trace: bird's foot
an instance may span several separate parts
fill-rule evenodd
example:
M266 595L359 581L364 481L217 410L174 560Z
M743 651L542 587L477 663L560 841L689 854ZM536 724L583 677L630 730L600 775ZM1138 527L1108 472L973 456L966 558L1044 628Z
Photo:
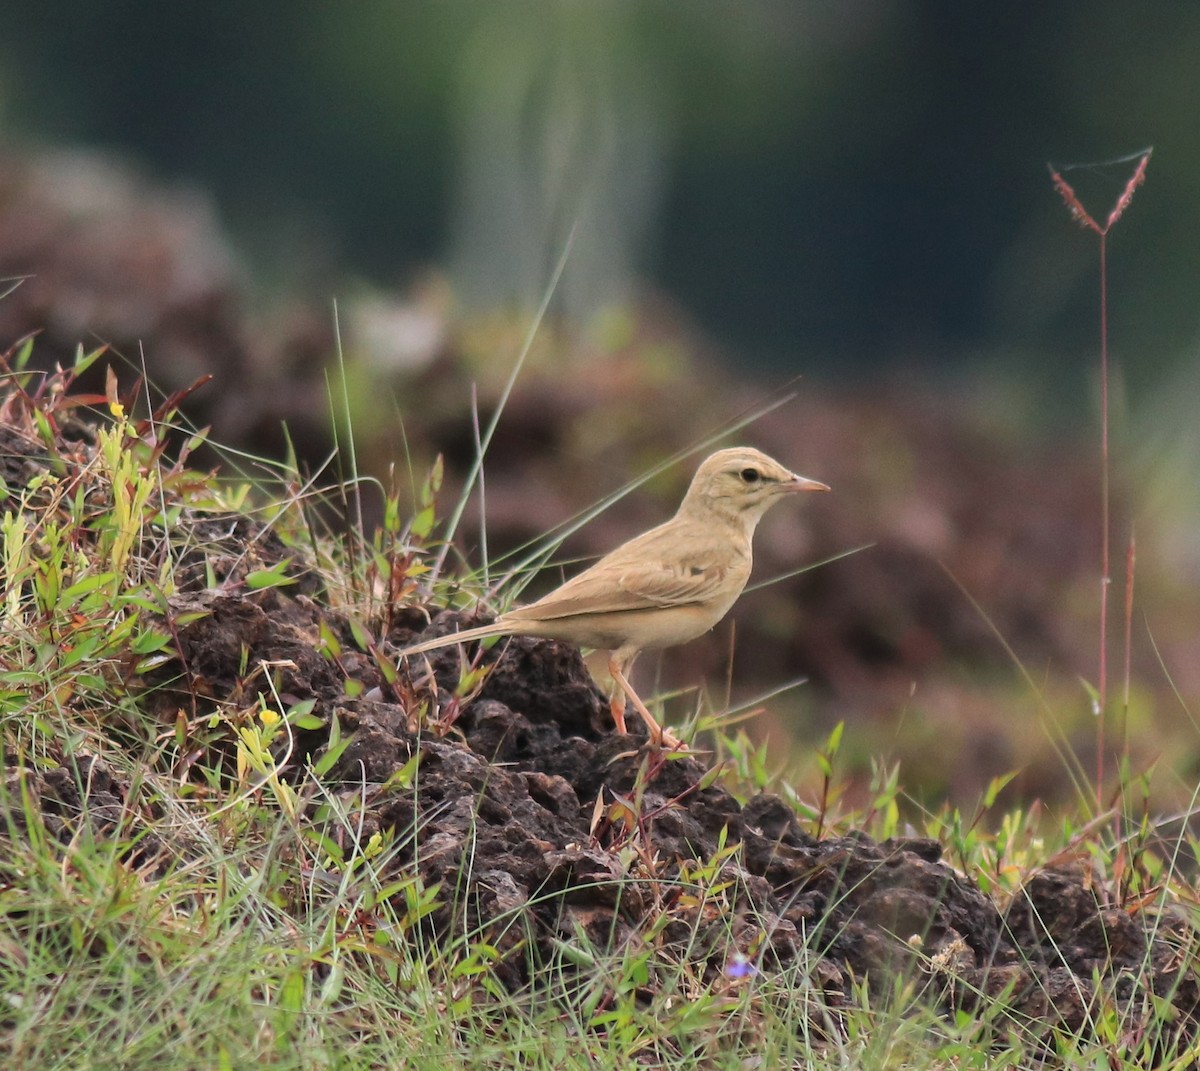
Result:
M653 717L640 700L634 699L635 708L642 719L648 733L650 745L656 749L664 749L672 752L691 753L691 750L684 741L677 737L670 729L663 726Z
M658 747L682 754L698 754L666 727L660 727L660 733L656 740L652 733L651 743Z

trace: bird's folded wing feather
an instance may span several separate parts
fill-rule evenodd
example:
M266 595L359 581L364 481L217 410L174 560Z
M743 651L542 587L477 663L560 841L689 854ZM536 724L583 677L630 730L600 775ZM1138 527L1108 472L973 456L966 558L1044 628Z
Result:
M622 569L599 567L603 562L571 580L539 601L506 614L507 621L545 620L582 614L613 613L703 604L724 593L729 567L712 561L697 562L627 562Z

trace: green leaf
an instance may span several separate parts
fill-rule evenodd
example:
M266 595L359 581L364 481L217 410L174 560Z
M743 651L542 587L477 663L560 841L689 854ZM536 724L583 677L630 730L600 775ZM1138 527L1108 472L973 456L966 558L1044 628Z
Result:
M353 639L361 651L368 652L374 647L374 642L370 633L360 622L355 619L351 618L348 622Z
M285 575L285 571L290 564L290 559L286 559L269 569L254 571L246 575L246 583L249 588L256 590L286 586L296 583L295 579Z
M840 747L845 727L844 721L840 721L834 728L827 739L825 751L828 756L832 757L836 755Z
M413 519L410 530L414 539L423 541L429 537L436 522L436 515L434 506L430 505L421 509Z
M393 535L400 531L400 507L398 498L394 495L389 495L385 501L383 524L383 531Z
M444 457L439 453L436 457L425 484L422 490L420 499L422 506L431 506L442 485L444 476Z
M383 655L379 655L375 660L375 664L386 684L391 685L395 684L399 678L398 670L394 662Z
M1017 775L1018 771L1014 770L991 779L984 796L984 806L988 808L993 806L999 794Z
M173 638L169 633L150 628L135 637L130 644L130 650L136 655L148 655L165 649L171 644Z
M304 1008L306 988L306 974L298 970L293 970L288 972L280 989L277 1003L281 1010L293 1015L298 1015Z
M118 579L114 572L104 572L89 576L70 585L61 592L61 597L64 602L73 603L79 600L84 596L100 589L106 589Z
M390 791L410 788L414 784L420 761L420 752L416 752L399 770L392 773L384 783L382 787L384 791Z
M313 772L319 778L323 777L329 773L341 757L353 738L352 735L334 742L331 735L331 741L312 765Z
M108 346L102 346L86 354L83 353L82 345L77 351L72 370L76 377L81 375L89 369L95 361L105 354L108 350Z
M320 644L332 658L339 658L342 653L341 643L331 627L323 617L318 626Z
M17 353L12 366L16 372L24 371L31 358L33 347L33 337L29 337L21 346Z

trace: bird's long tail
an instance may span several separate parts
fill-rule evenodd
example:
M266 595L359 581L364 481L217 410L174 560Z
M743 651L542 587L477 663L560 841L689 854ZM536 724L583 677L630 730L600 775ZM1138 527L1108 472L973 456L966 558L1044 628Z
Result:
M402 658L457 644L492 637L510 635L514 632L512 627L494 623L449 634L419 643L400 651L398 657Z

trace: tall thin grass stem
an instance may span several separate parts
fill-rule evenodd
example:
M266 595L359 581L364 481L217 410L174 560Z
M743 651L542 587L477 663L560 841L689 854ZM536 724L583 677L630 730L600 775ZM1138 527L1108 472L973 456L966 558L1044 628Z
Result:
M1107 657L1108 595L1111 582L1110 549L1109 370L1107 288L1107 235L1129 205L1136 189L1143 184L1152 146L1131 155L1099 164L1079 164L1072 167L1093 169L1103 166L1138 161L1102 226L1088 212L1073 188L1053 165L1048 165L1052 183L1076 222L1097 235L1099 243L1100 332L1101 514L1101 584L1099 618L1098 678L1093 697L1093 712L1097 719L1096 746L1096 801L1098 810L1103 810L1103 795L1108 663ZM1126 709L1128 702L1128 660L1126 670ZM1129 586L1131 579L1127 577L1127 604L1132 595ZM1127 661L1129 641L1127 624L1126 649Z
M1107 230L1102 230L1099 236L1100 305L1101 479L1101 576L1098 673L1096 707L1094 712L1097 719L1097 773L1096 786L1098 810L1102 808L1104 775L1105 731L1107 696L1107 673L1108 595L1111 582L1110 553L1110 476L1109 453L1109 373L1107 311Z
M1131 682L1131 660L1133 608L1136 560L1136 535L1131 531L1126 551L1125 578L1124 624L1125 628L1124 644L1123 691L1123 721L1127 724L1130 700Z

